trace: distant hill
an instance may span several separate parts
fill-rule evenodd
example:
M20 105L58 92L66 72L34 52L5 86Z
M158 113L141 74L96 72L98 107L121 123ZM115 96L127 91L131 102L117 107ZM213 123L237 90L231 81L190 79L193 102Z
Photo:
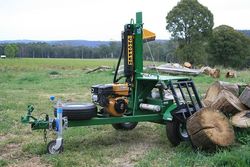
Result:
M109 45L111 41L96 41L80 40L60 40L49 41L33 40L3 40L5 41L0 41L0 44L13 43L22 43L26 44L33 43L37 43L41 42L43 43L47 43L51 45L55 45L74 46L82 46L93 47L97 47L101 45ZM166 40L156 40L156 42L162 43L168 41ZM113 41L116 42L121 42L119 41Z
M52 41L47 41L31 40L3 40L5 41L0 41L0 44L9 43L24 43L26 44L31 43L35 43L42 42L47 43L51 45L59 45L76 46L82 46L93 47L97 47L101 45L109 45L110 41L96 41L80 40L68 40Z
M82 46L93 47L97 47L101 45L109 45L110 41L96 41L80 40L63 40L59 41L45 41L48 43L54 45L60 45L75 46Z
M249 37L250 37L250 30L237 30L240 32L244 34Z

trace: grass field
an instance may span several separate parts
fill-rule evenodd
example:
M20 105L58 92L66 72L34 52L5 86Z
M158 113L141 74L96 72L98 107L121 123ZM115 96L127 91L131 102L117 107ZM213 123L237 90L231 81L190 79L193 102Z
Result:
M85 74L86 69L102 65L107 65L115 68L116 60L108 59L95 60L59 59L17 59L7 60L0 60L0 166L108 166L124 166L128 167L133 166L196 166L231 166L238 167L250 166L250 133L246 130L237 133L237 140L234 146L214 153L194 152L188 142L182 144L175 148L171 146L167 139L164 126L150 123L140 123L133 131L123 132L114 130L110 125L70 128L64 132L64 152L59 155L50 155L46 154L46 145L43 141L43 135L42 131L31 131L29 126L21 124L20 117L26 114L26 108L28 104L32 104L36 107L34 114L38 117L46 113L52 114L52 105L49 101L49 96L54 95L61 98L65 101L90 101L90 89L91 85L103 83L111 83L113 75L110 71ZM210 84L217 80L208 76L202 75L193 78L195 82L200 94L204 93ZM231 82L235 82L250 83L250 78L249 71L239 71L237 79L227 79L222 76L220 80ZM55 138L54 134L50 133L49 140Z

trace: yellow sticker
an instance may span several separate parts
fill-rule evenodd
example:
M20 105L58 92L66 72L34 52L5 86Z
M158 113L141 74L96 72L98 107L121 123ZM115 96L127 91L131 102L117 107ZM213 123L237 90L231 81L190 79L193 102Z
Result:
M133 36L132 35L128 35L128 40L127 38L128 42L127 40L128 48L128 65L133 65Z

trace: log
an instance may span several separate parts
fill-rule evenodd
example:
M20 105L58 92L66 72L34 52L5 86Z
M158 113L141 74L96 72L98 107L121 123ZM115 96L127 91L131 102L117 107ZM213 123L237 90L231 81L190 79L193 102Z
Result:
M198 69L192 69L184 67L179 64L175 63L174 64L170 63L166 63L168 64L159 65L161 66L156 67L156 69L162 72L168 73L171 74L185 74L194 75L198 75L202 73L202 71Z
M188 62L186 62L182 65L187 68L192 68L192 64Z
M219 78L220 76L220 69L218 69L214 68L214 69L210 67L206 66L207 67L202 67L201 70L204 74L208 75L214 78Z
M226 73L225 77L228 78L236 78L237 76L236 71L230 70Z
M91 69L86 72L86 74L91 73L97 71L103 71L109 69L111 69L111 67L107 66L100 66L94 69Z
M211 105L211 107L222 112L226 114L230 114L228 113L234 114L238 112L246 110L246 108L234 94L226 90L222 90Z
M234 115L231 120L233 126L241 128L249 128L250 126L250 110L246 110L244 111L243 111Z
M232 84L227 82L217 81L209 87L207 91L204 99L203 102L205 105L206 106L210 106L214 101L219 94L222 90L227 90L234 94L234 95L238 97L239 93L239 88L237 84Z
M213 68L211 68L207 66L201 68L202 73L203 73L207 75L209 75L209 74L212 69Z
M238 83L239 91L239 95L241 95L241 94L244 90L246 87L250 87L250 85L243 83Z
M235 137L234 131L232 126L226 116L222 113L209 107L205 107L191 116L187 121L187 130L193 145L198 148L204 150L213 150L217 148L218 146L221 147L226 147L231 145L234 143Z
M250 108L250 87L246 87L241 94L239 98L241 102L249 108Z
M220 76L220 69L212 69L209 73L210 76L214 78L219 78Z

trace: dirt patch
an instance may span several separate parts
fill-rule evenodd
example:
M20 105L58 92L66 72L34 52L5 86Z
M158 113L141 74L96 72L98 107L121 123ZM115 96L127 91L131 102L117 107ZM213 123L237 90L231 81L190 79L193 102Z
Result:
M13 162L16 164L11 164L8 166L15 167L46 167L50 166L46 164L42 164L39 157L34 157L27 159L27 156L24 157L23 152L21 150L21 144L11 143L5 146L3 150L2 149L0 153L1 155L1 159L11 160L15 160Z
M148 148L149 148L149 144L145 143L137 143L133 145L132 145L129 149L127 153L121 157L120 157L113 159L112 164L112 166L121 167L129 167L134 166L137 160L144 155Z
M13 143L9 143L11 144L7 144L2 151L1 149L0 151L1 151L0 153L2 154L1 157L7 159L12 159L16 157L18 151L19 152L21 149L21 145L19 144Z
M4 141L8 138L7 137L6 135L0 135L0 141Z
M27 160L28 161L18 163L16 164L10 165L10 167L50 167L51 165L46 164L42 164L40 158L38 157L34 157Z
M9 142L15 140L16 137L17 139L17 136L12 134L7 134L5 135L0 135L0 140L3 145L4 143L4 145L0 147L0 153L8 151L7 152L9 151L7 150L11 150L15 149L21 145L16 143L19 143L17 142Z
M125 167L129 167L134 166L142 159L154 148L161 147L162 144L160 140L160 131L158 130L160 125L156 125L151 123L142 123L138 125L134 131L129 134L130 138L126 143L129 142L128 149L126 149L126 152L117 157L113 159L112 158L112 162L110 166Z

